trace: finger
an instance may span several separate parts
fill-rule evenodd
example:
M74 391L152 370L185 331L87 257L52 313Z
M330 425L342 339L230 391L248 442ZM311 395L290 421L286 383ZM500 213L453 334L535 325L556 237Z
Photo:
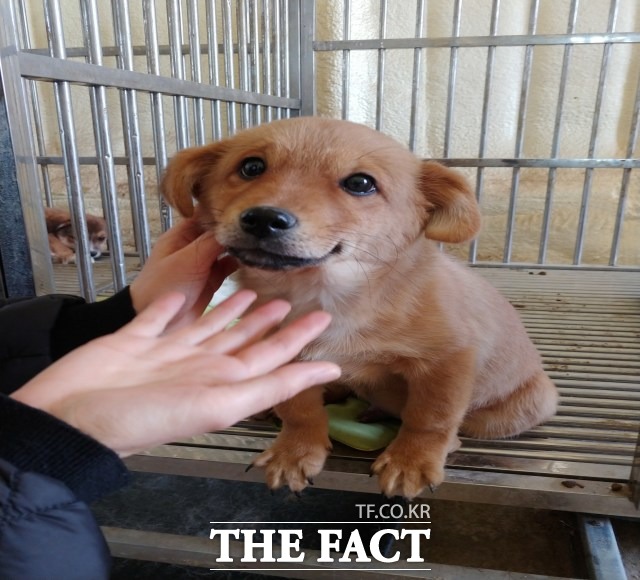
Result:
M307 388L337 380L342 372L334 363L313 361L292 363L281 367L267 374L234 384L227 387L211 387L201 391L202 399L198 399L198 404L190 406L191 413L200 417L191 416L189 420L193 429L198 424L198 432L211 431L224 428L250 416L288 400ZM219 412L223 402L224 413Z
M169 334L171 340L175 340L192 345L199 344L224 330L229 324L241 316L246 310L256 299L256 293L249 290L240 290L213 308L212 310L189 325L173 332Z
M162 257L172 254L188 245L198 238L202 233L202 228L196 220L192 219L184 219L165 232L159 237L154 246L152 255Z
M283 320L291 310L290 304L282 300L274 300L260 307L225 332L211 338L202 345L215 354L233 354L241 348L246 348L261 338Z
M310 342L319 336L329 325L331 317L327 312L315 311L293 322L266 339L259 342L237 353L236 357L246 364L248 376L257 376L268 372L284 364L292 359Z
M162 296L154 301L139 314L129 323L120 329L117 333L126 333L146 337L159 336L180 310L186 299L182 293L172 292Z

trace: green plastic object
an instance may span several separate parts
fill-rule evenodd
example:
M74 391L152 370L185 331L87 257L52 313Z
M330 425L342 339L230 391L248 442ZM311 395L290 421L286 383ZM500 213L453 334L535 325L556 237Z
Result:
M357 417L371 406L366 402L350 396L345 402L325 405L329 418L329 436L334 440L361 451L374 451L384 448L396 437L400 424L399 420L391 419L373 423L360 423Z

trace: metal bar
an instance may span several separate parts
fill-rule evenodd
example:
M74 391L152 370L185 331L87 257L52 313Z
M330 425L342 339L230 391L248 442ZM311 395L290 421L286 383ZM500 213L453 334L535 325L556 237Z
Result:
M582 159L556 158L443 158L435 159L446 165L452 167L504 167L561 168L571 168L575 169L588 168L611 168L628 169L640 167L640 159L631 157L623 159Z
M378 49L377 76L376 103L376 130L383 131L383 122L385 78L385 68L386 54L385 49ZM379 25L379 36L382 40L386 38L387 22L387 17L388 9L387 0L380 0Z
M162 94L154 92L149 94L150 100L153 138L155 155L152 161L156 168L156 177L159 183L168 161L166 142L163 103ZM145 39L147 47L147 69L149 74L160 76L160 60L158 48L158 38L156 8L155 0L143 0L142 8L145 31ZM172 227L173 218L170 206L159 195L159 207L162 232ZM143 157L143 165L147 160Z
M492 85L493 70L495 59L495 45L489 45L487 51L487 56L482 116L480 132L480 139L478 157L483 158L485 153L488 134L489 104L491 95ZM490 30L490 34L492 37L496 35L499 15L500 0L492 0L492 8ZM480 204L482 199L484 180L483 168L479 166L476 176L476 198ZM472 240L469 246L469 263L475 263L477 259L478 238Z
M568 73L571 56L571 45L567 43L564 48L560 82L556 110L555 123L551 149L551 157L555 158L558 154L562 125L564 104ZM554 168L551 168L548 175L547 188L544 207L539 248L538 263L545 264L548 244L553 198L555 187L556 173ZM572 0L570 8L567 30L571 34L575 29L578 6L578 0Z
M450 57L447 96L447 103L445 125L443 151L443 157L449 157L451 146L451 136L454 117L455 93L458 58L458 47L452 46L450 50ZM460 33L461 19L461 6L462 0L455 0L454 7L452 36L458 38Z
M282 50L280 56L282 60L281 68L282 78L282 83L284 96L288 97L292 96L291 87L290 51L291 49L289 23L290 25L289 8L289 2L286 0L280 0L282 3L282 9L280 14L281 20L282 44ZM290 110L286 109L283 112L283 116L290 117Z
M281 0L274 0L274 9L273 13L274 25L274 49L273 62L274 66L275 94L280 97L283 97L282 64L282 29L281 24L282 20L281 15ZM276 118L280 120L283 116L283 108L276 108Z
M537 35L498 35L494 37L485 36L439 37L418 38L370 39L331 41L314 41L314 51L362 50L397 49L469 47L506 46L576 45L613 43L618 44L631 44L640 43L640 32L629 31L612 33ZM67 47L67 58L87 57L86 50L81 47ZM103 49L103 57L114 57L118 55L118 47L106 46ZM146 47L142 45L131 46L135 56L142 56L146 55ZM161 56L170 54L171 46L163 44L159 46ZM35 48L27 52L34 54L47 55L47 50ZM200 48L201 52L206 52L207 47L203 44ZM184 54L189 48L186 43L182 48Z
M167 0L167 10L169 41L171 49L170 55L171 69L172 77L182 82L186 79L184 68L184 58L182 50L182 12L180 0ZM174 118L177 150L180 150L189 146L189 128L187 106L186 99L181 94L174 96Z
M435 499L494 504L578 512L589 510L593 513L636 516L635 508L625 492L611 492L609 478L604 480L582 479L579 486L569 488L562 485L562 481L573 477L572 465L552 459L546 462L547 472L556 470L555 476L532 475L528 472L518 473L500 472L500 465L506 463L502 457L496 457L497 471L475 469L462 466L448 467L444 483L436 490ZM263 481L263 475L255 470L245 474L246 467L261 449L250 449L241 437L230 443L235 449L216 449L207 447L163 446L126 459L127 466L134 471L140 471L226 479L241 481ZM368 470L373 457L361 458L329 458L324 470L314 479L316 488L379 493L377 482L369 476ZM482 456L483 465L492 466L491 459ZM607 470L624 471L615 466L608 466ZM580 471L584 465L578 463L575 471ZM427 490L423 497L435 497ZM265 439L262 449L269 444L269 439ZM508 460L518 462L519 457Z
M207 39L208 53L208 58L209 84L215 86L219 86L219 61L218 38L217 13L217 4L216 0L208 0L206 6ZM211 112L212 134L213 140L218 140L222 138L222 125L220 100L211 100Z
M597 160L581 159L498 159L486 158L482 159L444 158L434 158L432 159L451 167L484 167L509 168L514 166L540 168L584 168L588 167L625 169L640 168L640 159L601 159ZM36 157L36 162L40 164L60 165L64 162L60 156L45 155ZM78 158L80 164L96 165L96 157L88 156L82 156ZM127 163L127 157L115 156L113 162L117 165L123 165ZM143 162L148 165L153 165L155 162L153 157L143 157Z
M89 241L85 217L85 210L80 172L80 167L77 161L78 155L76 144L76 135L70 86L68 82L59 82L54 85L58 120L65 171L65 178L70 212L76 240L76 263L78 267L78 280L81 295L88 301L92 302L96 300L91 262ZM60 59L66 59L60 4L58 0L45 0L45 21L49 45L52 57Z
M54 59L32 54L20 53L18 57L23 77L46 81L68 81L75 84L86 85L98 84L109 87L155 92L176 96L199 97L209 100L219 99L225 101L277 106L287 108L299 108L299 100L285 97L279 98L275 96L250 93L223 87L212 87L190 81L152 75L126 70L95 67L85 63Z
M615 224L609 261L610 266L617 266L621 238L626 207L628 199L631 169L626 167L623 172L622 181L616 214ZM628 158L632 158L633 156L640 132L640 73L636 89L636 94L630 126L630 132L627 147L626 154Z
M416 130L419 124L417 117L418 105L422 83L423 71L424 66L423 49L419 48L415 48L414 53L410 115L410 123L409 146L412 151L416 151L417 135ZM426 9L425 0L418 0L417 5L415 34L416 38L422 37L425 27Z
M37 146L39 155L45 154L46 150L42 129L43 123L37 84L32 81L27 81L26 86L32 108L34 119L34 126ZM19 10L17 15L19 20L19 30L22 37L22 50L28 50L32 47L25 2L18 2ZM46 204L50 207L53 205L53 200L49 173L47 166L42 166L41 169Z
M199 17L198 4L197 0L189 0L187 7L190 54L191 74L191 81L198 83L202 83L202 79L199 22ZM204 102L202 98L196 98L193 102L195 145L204 145L206 140L204 109Z
M262 92L266 94L273 94L272 59L272 52L271 37L272 31L271 18L271 0L262 0L262 5L263 49L262 53L263 59L262 71L263 69L262 88ZM271 122L274 118L274 111L272 107L265 107L265 113L266 121ZM313 69L311 72L313 78Z
M343 49L342 54L342 110L341 115L343 119L347 119L349 115L349 90L350 68L350 49ZM350 40L350 19L351 7L350 0L344 0L343 19L343 39L346 41Z
M130 191L131 207L134 235L137 251L139 252L141 266L145 263L150 253L150 245L149 223L147 213L141 140L142 136L140 130L136 91L132 89L123 89L121 93L121 102L125 148L129 159L128 170L128 180ZM116 42L120 48L120 56L117 61L120 69L133 71L133 53L131 49L131 35L128 0L115 0L112 4L114 31Z
M632 467L630 477L630 484L632 496L631 498L635 505L636 509L640 509L640 430L639 428L636 447L632 463Z
M235 77L233 60L234 56L232 28L231 0L222 0L223 38L223 50L225 69L226 86L230 89L235 89ZM234 99L230 99L227 104L227 121L228 131L231 135L235 133L237 126L237 120Z
M24 90L19 63L18 16L14 11L14 2L0 2L0 90L2 106L6 108L9 133L15 166L15 174L20 196L25 229L29 243L28 251L33 269L33 279L36 295L55 292L55 285L43 210L42 193L38 168L35 162L36 146L33 139L34 131L30 114L28 96ZM9 179L5 179L5 187L9 187ZM25 280L26 286L30 286L31 280ZM27 264L28 258L20 263Z
M299 45L298 58L293 58L293 65L297 72L296 84L299 88L296 94L300 100L300 109L299 114L310 116L315 114L315 64L313 46L313 40L315 36L315 2L311 0L302 0L299 6L298 29L298 40L296 44Z
M533 52L533 47L530 45L526 47L521 86L518 118L514 156L518 159L522 153L528 99L531 75ZM515 225L517 201L519 187L520 169L519 165L513 169L511 188L507 216L507 226L503 256L503 262L510 262L512 257L512 250ZM539 0L532 0L530 9L528 30L528 34L535 35L538 15Z
M587 562L587 567L590 580L627 580L625 569L612 526L609 518L580 514L577 518L580 534Z
M89 88L92 107L92 117L97 159L97 164L101 185L100 189L101 193L102 206L109 234L109 245L110 261L114 286L117 291L125 287L127 283L126 264L124 254L119 216L117 186L111 141L111 132L106 91L102 85ZM81 7L84 41L89 55L88 60L92 65L102 66L102 54L99 30L98 10L96 0L81 0Z
M260 56L261 39L260 28L260 12L258 6L258 0L250 0L249 10L250 24L250 45L251 51L250 55L251 67L251 90L257 92L261 92L261 70L262 62ZM252 106L253 114L252 125L259 125L262 121L262 110L260 106Z
M607 76L609 68L609 61L612 45L608 43L603 48L600 72L594 109L589 147L588 152L588 157L594 157L597 145L598 133L600 122L600 114ZM593 177L593 170L589 168L585 171L585 175L576 238L573 260L575 264L580 264L582 260L584 240L588 218L588 213ZM615 28L618 11L618 0L611 0L607 29L607 32L612 32Z
M419 38L343 40L339 41L314 41L314 50L319 52L328 51L360 50L397 49L432 48L507 46L532 46L603 44L610 43L640 43L640 32L576 34L571 33L546 35L506 35L484 36L441 37Z
M247 0L237 0L236 9L236 18L238 33L238 59L239 65L238 72L241 90L250 92L249 73L249 58L248 45ZM240 104L242 123L242 127L247 128L251 126L250 111L250 107L245 103Z

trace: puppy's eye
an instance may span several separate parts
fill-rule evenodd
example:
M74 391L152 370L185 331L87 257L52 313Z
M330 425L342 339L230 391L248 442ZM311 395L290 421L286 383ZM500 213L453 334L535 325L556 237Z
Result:
M364 173L356 173L344 179L341 184L343 188L349 193L356 196L366 196L371 195L377 192L377 187L374 178Z
M258 176L265 172L266 168L266 164L264 160L260 158L256 157L250 157L242 161L240 167L239 172L242 177L246 179L253 179Z

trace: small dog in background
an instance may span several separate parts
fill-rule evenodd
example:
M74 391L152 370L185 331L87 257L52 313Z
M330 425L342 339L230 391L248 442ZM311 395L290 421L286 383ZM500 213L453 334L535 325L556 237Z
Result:
M73 230L69 211L57 208L45 208L46 223L52 262L64 264L75 263L76 238ZM98 259L107 248L107 232L106 221L101 217L90 214L85 214L90 245L90 254L93 260Z

